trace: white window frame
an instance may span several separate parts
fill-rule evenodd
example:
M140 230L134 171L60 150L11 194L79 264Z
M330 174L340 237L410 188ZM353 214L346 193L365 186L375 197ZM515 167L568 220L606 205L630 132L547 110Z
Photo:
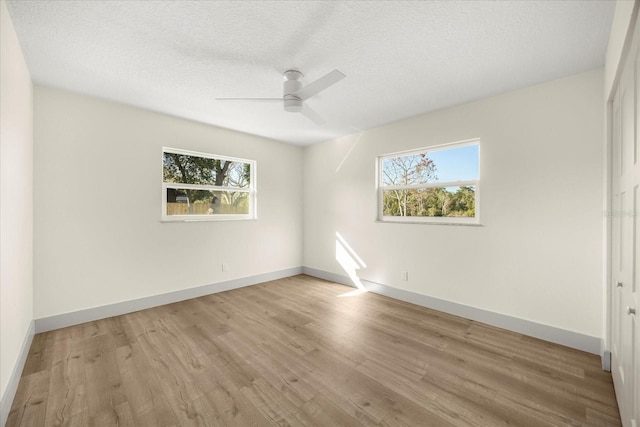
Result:
M387 154L377 157L376 170L377 181L376 184L378 199L377 203L378 207L377 221L381 222L456 225L480 225L480 165L478 165L478 179L471 180L446 181L414 185L399 185L387 186L383 185L383 162L387 159L412 155L458 148L465 146L478 145L478 161L480 164L480 138L474 139L438 145ZM406 190L436 188L470 186L472 184L475 188L474 202L475 206L474 217L419 217L385 216L383 213L383 194L384 190Z
M257 219L257 199L256 182L257 170L256 161L252 160L214 154L167 147L162 147L161 170L162 193L161 210L161 222L190 222L213 221L244 220L252 220ZM163 167L164 153L169 153L228 161L246 163L250 165L250 182L249 187L245 189L241 188L217 186L212 185L189 184L164 182ZM167 215L167 189L183 189L206 190L236 192L244 192L249 194L249 214L220 214L188 215Z

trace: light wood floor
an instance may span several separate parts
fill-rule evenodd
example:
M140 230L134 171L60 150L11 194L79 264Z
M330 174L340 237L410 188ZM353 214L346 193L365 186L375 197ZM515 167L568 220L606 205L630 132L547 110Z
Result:
M351 288L304 276L297 276L36 335L6 426L240 426L263 425L320 426L360 425L401 426L565 426L620 426L610 373L601 371L599 357L370 293L339 298Z

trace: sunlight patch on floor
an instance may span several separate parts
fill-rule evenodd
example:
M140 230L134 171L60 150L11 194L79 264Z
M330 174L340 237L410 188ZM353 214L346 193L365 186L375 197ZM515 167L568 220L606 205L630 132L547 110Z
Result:
M357 271L361 268L366 268L366 264L364 262L350 246L340 234L339 232L336 232L336 259L357 289L340 295L337 297L347 297L356 296L368 292L357 275Z

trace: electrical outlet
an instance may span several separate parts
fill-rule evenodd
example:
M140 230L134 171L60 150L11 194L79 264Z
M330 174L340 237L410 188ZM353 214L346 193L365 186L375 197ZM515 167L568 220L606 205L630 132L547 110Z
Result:
M408 271L401 271L401 280L404 281L408 281Z
M227 272L229 268L228 264L226 263L222 263L221 267L221 271L223 272Z

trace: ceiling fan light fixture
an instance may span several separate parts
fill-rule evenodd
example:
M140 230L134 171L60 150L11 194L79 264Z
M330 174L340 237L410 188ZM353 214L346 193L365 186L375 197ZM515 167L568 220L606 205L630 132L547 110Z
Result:
M289 94L285 94L283 100L284 98L284 110L288 112L298 112L302 111L303 105L303 101L298 97Z
M300 112L302 109L302 99L294 95L293 94L302 88L302 83L299 79L303 77L302 73L296 70L288 70L283 73L284 79L283 92L284 110L288 112Z

